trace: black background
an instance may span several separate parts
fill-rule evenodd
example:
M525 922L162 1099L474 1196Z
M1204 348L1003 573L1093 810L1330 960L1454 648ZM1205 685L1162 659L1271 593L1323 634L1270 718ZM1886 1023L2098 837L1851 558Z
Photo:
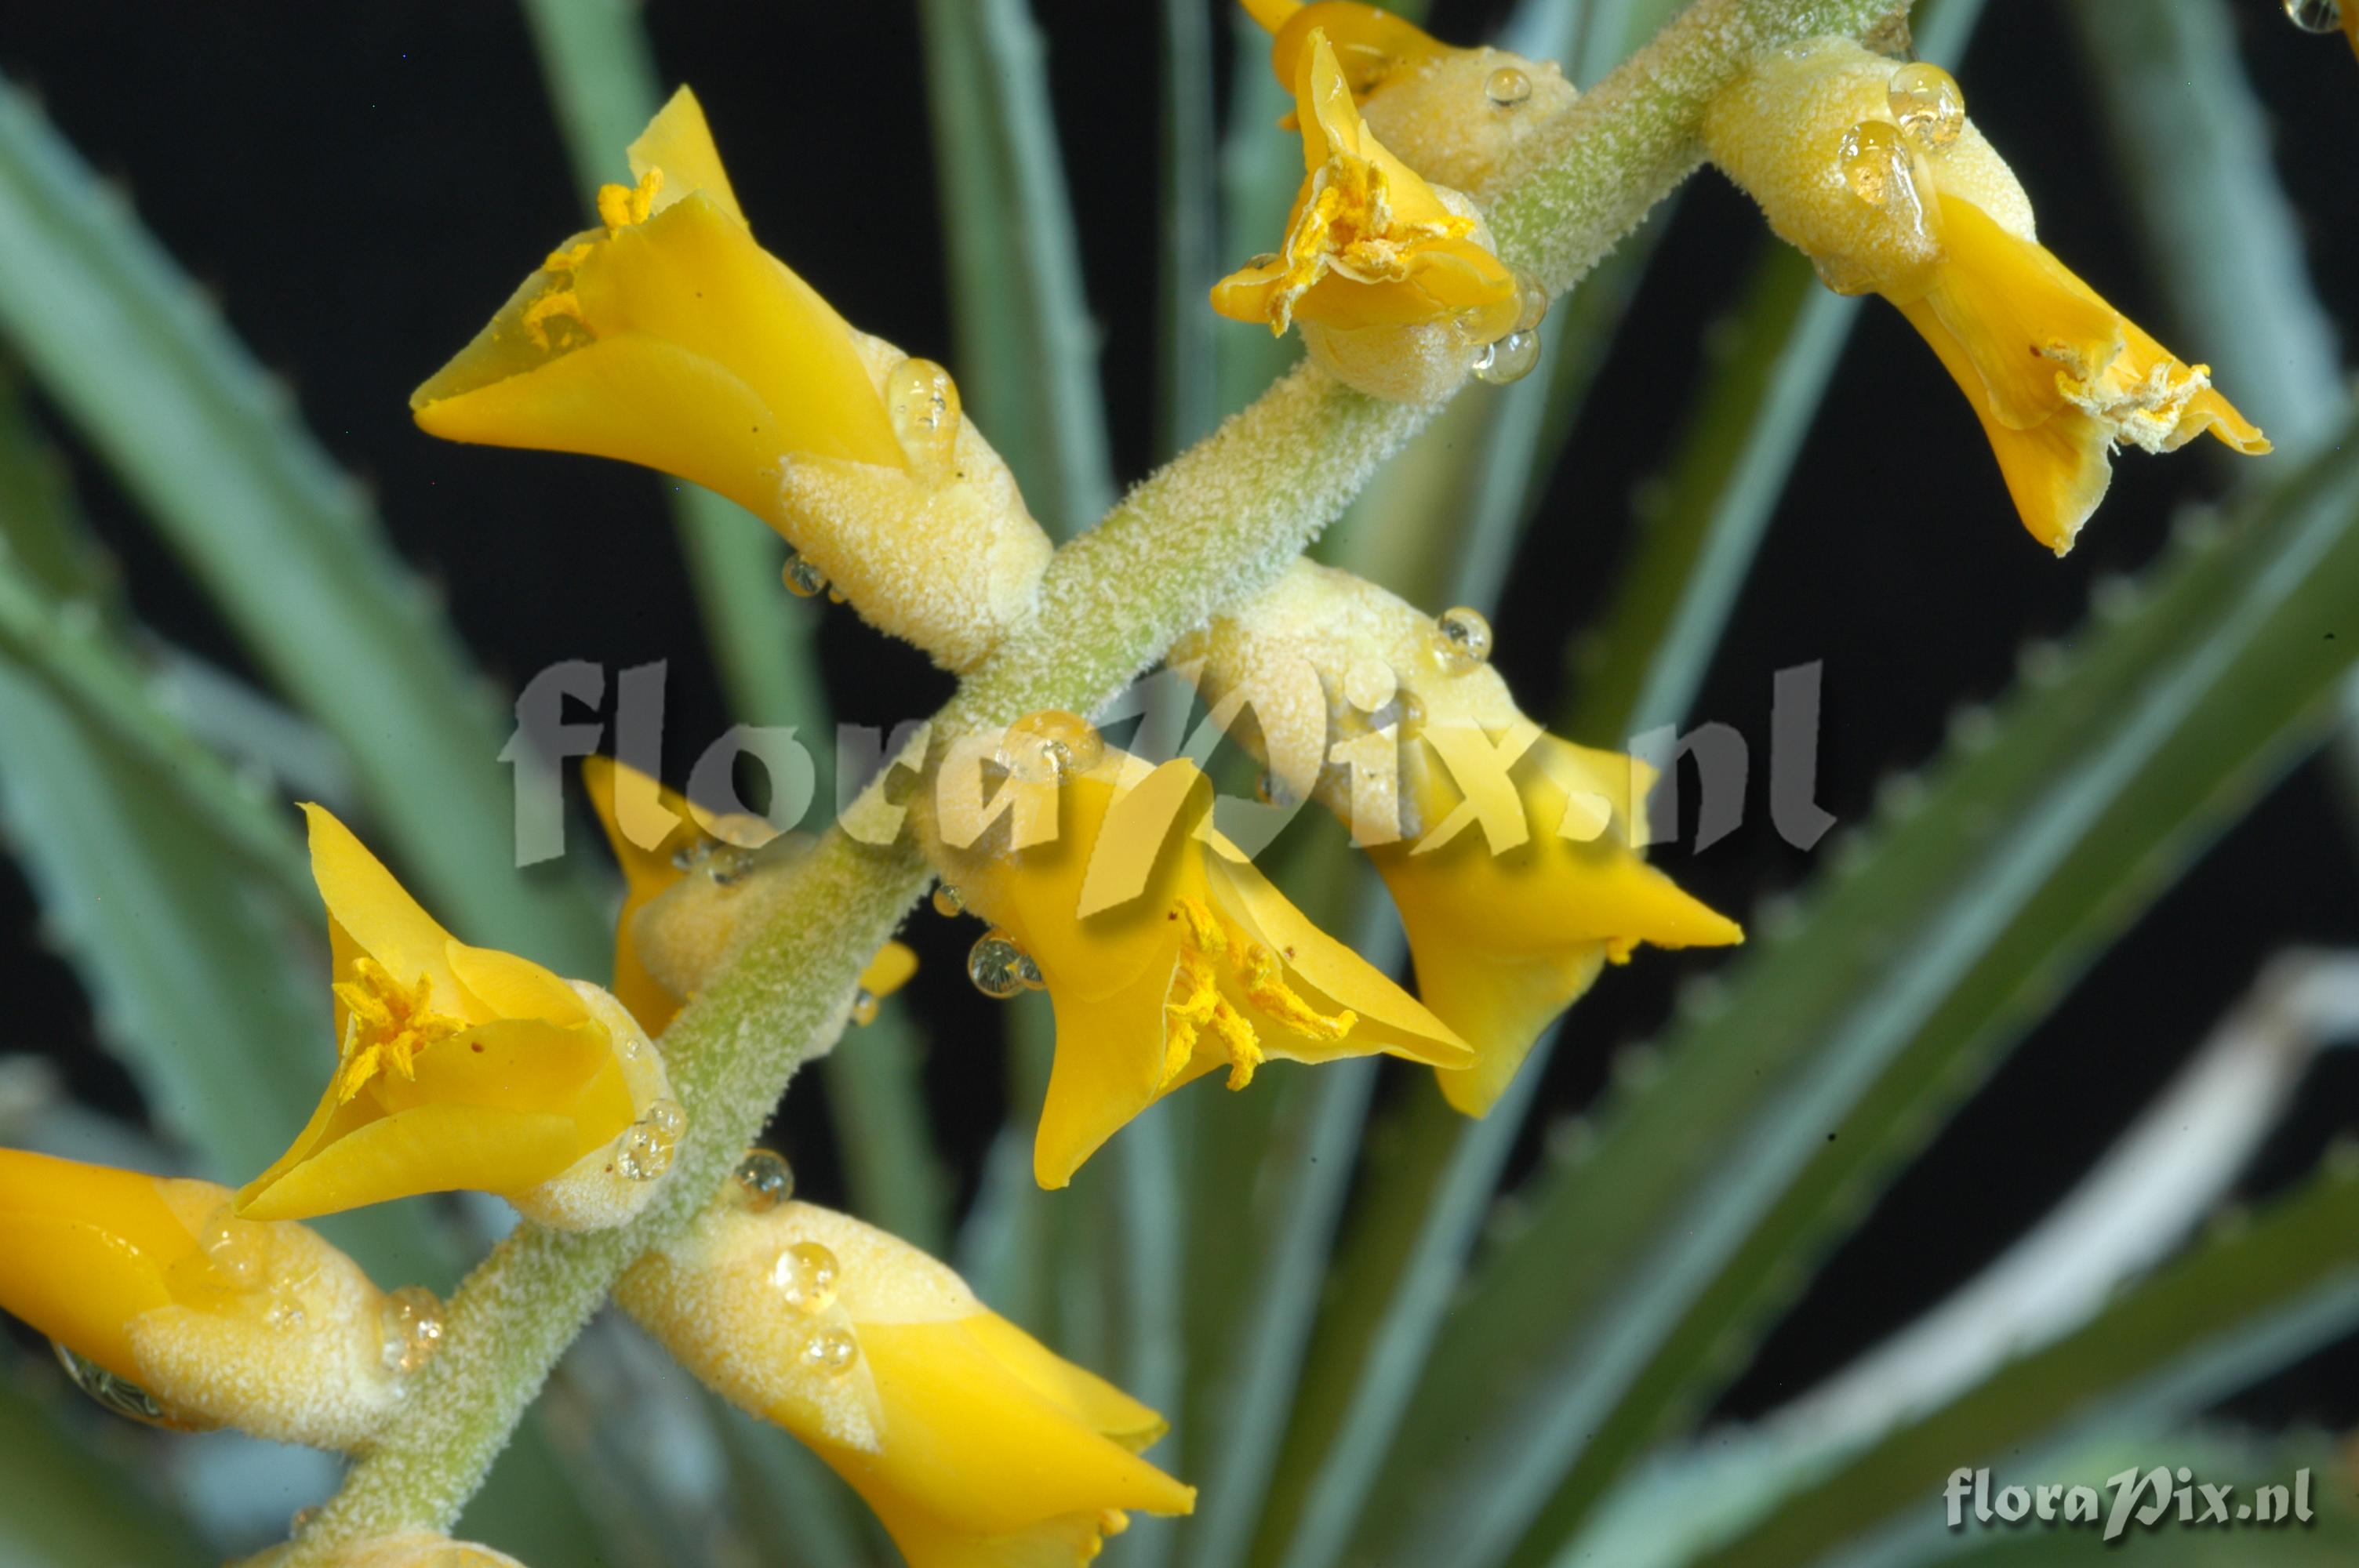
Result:
M495 676L513 686L553 660L671 661L672 777L727 723L654 476L606 463L437 444L409 426L406 395L474 330L548 244L579 225L577 198L519 13L507 5L378 3L362 6L16 6L0 26L0 69L40 90L56 122L100 168L127 183L139 213L297 393L329 449L374 484L398 549L445 589L451 616ZM1864 821L1879 778L1926 759L1955 707L2000 693L2027 637L2071 638L2092 582L2148 558L2180 504L2222 493L2234 473L2210 443L2169 461L2125 455L2108 502L2071 559L2055 562L2020 531L1966 406L1896 312L1865 310L1702 697L1699 714L1766 738L1772 670L1823 659L1827 706L1820 798L1844 820ZM1775 1403L1967 1276L2082 1170L2277 949L2359 941L2348 795L2316 763L2288 779L2089 975L1841 1251L1728 1401L1738 1411ZM763 5L656 4L648 17L666 80L697 87L756 230L857 325L952 362L927 113L911 5L786 0ZM1751 207L1709 173L1680 204L1498 611L1499 661L1533 713L1556 710L1568 639L1594 611L1625 546L1634 494L1666 454L1705 362L1705 340L1766 237ZM1141 0L1038 0L1083 243L1121 475L1148 465L1156 242L1154 8ZM2190 360L2134 237L2066 23L2049 0L1994 0L1960 72L1976 114L2038 202L2044 241ZM2357 333L2359 73L2341 43L2295 33L2272 0L2240 0L2239 28L2331 309ZM1005 1099L987 1004L966 989L958 960L973 929L920 916L912 926L926 966L909 995L931 1037L928 1086L943 1135L968 1181ZM71 975L38 947L34 908L13 871L0 871L5 1045L60 1056L81 1093L122 1107L131 1091L103 1061ZM77 480L146 620L212 657L240 666L235 644L97 467L76 454ZM1677 981L1713 957L1647 955L1584 1001L1544 1098L1570 1109L1594 1093L1612 1049L1659 1022ZM837 611L821 636L839 717L879 725L931 710L947 678ZM1661 860L1699 895L1736 915L1811 871L1756 810L1739 834L1695 856L1667 847ZM2246 1184L2256 1194L2304 1169L2359 1106L2359 1064L2332 1055ZM2256 1416L2359 1420L2358 1359L2345 1351L2246 1401ZM786 1132L814 1195L834 1193L819 1117L789 1108ZM1484 34L1504 5L1440 1L1433 30L1458 39Z

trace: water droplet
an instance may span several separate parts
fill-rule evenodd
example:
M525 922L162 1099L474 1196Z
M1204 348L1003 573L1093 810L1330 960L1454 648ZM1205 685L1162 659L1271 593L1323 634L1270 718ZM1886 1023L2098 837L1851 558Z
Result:
M265 1224L240 1219L226 1203L207 1217L201 1228L200 1242L210 1260L235 1290L251 1291L260 1288L268 1277L274 1249L272 1233Z
M1086 773L1097 766L1103 754L1103 741L1094 728L1078 715L1060 710L1043 710L1020 719L1005 731L997 758L1014 778L1027 784L1050 784Z
M831 585L827 589L826 596L830 604L840 605L847 602L848 597L840 588Z
M802 1353L805 1363L832 1377L848 1373L857 1362L859 1356L858 1341L851 1332L842 1328L828 1328L815 1334L806 1342Z
M1490 73L1484 82L1484 95L1495 106L1506 109L1517 107L1528 100L1534 88L1529 76L1520 69L1510 66L1498 68Z
M978 990L995 1000L1006 1000L1027 989L1038 989L1041 984L1038 970L1031 957L1004 931L995 926L977 940L970 951L967 965L968 977Z
M828 589L829 580L824 573L805 556L790 550L782 568L781 576L785 588L799 598L814 597Z
M1529 334L1535 331L1545 317L1551 299L1546 287L1535 275L1521 269L1516 269L1514 274L1518 290L1519 309L1515 330Z
M740 1204L756 1213L768 1212L792 1198L795 1180L788 1161L774 1151L757 1147L747 1150L733 1173L734 1190Z
M878 1016L881 1005L880 998L863 987L855 991L849 1016L853 1025L864 1027L873 1023Z
M2342 26L2342 11L2337 0L2284 0L2284 8L2288 16L2297 27L2312 33L2328 33L2335 30Z
M76 1387L104 1409L132 1420L160 1426L178 1425L158 1400L138 1385L112 1372L60 1342L52 1341L52 1346L61 1366Z
M687 1120L683 1108L672 1100L657 1100L625 1134L616 1159L617 1169L629 1180L645 1182L658 1180L669 1170L678 1143L686 1130Z
M931 903L937 914L946 918L954 918L962 914L964 909L963 896L956 887L946 882L938 885L932 893Z
M1512 331L1486 347L1473 362L1473 373L1476 378L1493 385L1506 385L1523 379L1537 366L1540 351L1540 340L1536 332L1526 330Z
M888 373L885 396L896 434L904 449L939 482L951 467L954 447L962 421L961 399L951 376L941 365L928 360L914 358L904 361Z
M1962 89L1949 71L1925 61L1902 65L1893 75L1887 88L1888 106L1902 133L1926 152L1939 152L1953 145L1963 131L1966 120L1965 103Z
M733 845L716 844L703 859L701 864L705 875L714 884L724 888L736 886L752 874L756 862L753 851Z
M1475 610L1462 606L1449 609L1436 618L1432 641L1437 662L1446 673L1456 675L1471 671L1487 661L1494 646L1494 632L1486 618Z
M411 1376L421 1370L440 1348L446 1323L443 1304L433 1292L422 1286L406 1285L389 1293L380 1310L381 1356L385 1369L398 1376Z
M1909 156L1897 126L1880 121L1864 121L1854 125L1843 135L1839 152L1840 168L1855 196L1866 204L1880 208L1914 194Z
M771 1271L771 1282L789 1308L810 1316L824 1314L836 1301L842 1268L835 1254L822 1243L800 1240L787 1247L777 1255Z

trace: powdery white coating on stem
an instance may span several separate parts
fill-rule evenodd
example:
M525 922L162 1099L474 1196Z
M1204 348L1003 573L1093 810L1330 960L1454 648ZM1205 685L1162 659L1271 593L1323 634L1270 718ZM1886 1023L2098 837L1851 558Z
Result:
M1648 44L1521 146L1489 217L1505 257L1536 273L1553 296L1582 277L1704 157L1700 128L1706 106L1755 60L1775 49L1822 34L1862 35L1885 18L1908 9L1902 0L1697 0Z
M782 904L737 963L666 1031L672 1076L691 1121L673 1180L645 1216L623 1229L573 1237L527 1226L496 1249L456 1296L444 1347L382 1446L357 1467L288 1560L289 1568L328 1565L330 1545L453 1520L564 1349L630 1260L681 1227L756 1134L797 1066L841 1028L841 1000L930 879L923 860L906 846L877 851L832 832L802 869L804 891ZM1378 403L1305 366L1134 491L1099 527L1057 553L1042 579L1038 618L1011 634L940 715L940 730L985 729L1044 708L1088 711L1154 661L1180 633L1270 582L1434 411ZM1553 294L1567 288L1700 162L1703 105L1760 53L1821 32L1861 32L1897 7L1888 0L1700 0L1662 36L1536 136L1490 217L1506 257L1536 271Z

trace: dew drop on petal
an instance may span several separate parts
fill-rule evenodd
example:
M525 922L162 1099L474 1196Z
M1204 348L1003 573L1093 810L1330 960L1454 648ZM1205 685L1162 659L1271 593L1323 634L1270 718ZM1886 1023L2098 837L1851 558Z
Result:
M1854 196L1870 206L1884 208L1912 189L1912 178L1907 148L1897 126L1882 121L1863 121L1845 132L1839 148L1840 168Z
M1547 314L1550 302L1550 297L1545 287L1535 275L1522 269L1516 269L1514 276L1517 286L1519 308L1515 330L1525 333L1534 333Z
M1007 1000L1024 989L1038 987L1038 970L1030 957L1004 931L995 926L976 941L970 952L966 968L971 982L985 995L995 1000Z
M2328 33L2335 30L2342 26L2342 11L2337 0L2284 0L2284 8L2288 16L2299 28L2314 33Z
M827 589L829 582L824 573L805 556L790 550L782 568L781 575L784 587L799 598L811 598Z
M381 1357L386 1370L399 1376L414 1375L424 1368L440 1347L446 1323L443 1304L432 1291L419 1285L406 1285L389 1293L380 1310Z
M864 1027L874 1022L879 1015L881 1005L880 999L864 987L855 991L849 1013L850 1021L854 1026Z
M1966 119L1965 101L1961 88L1951 74L1936 64L1915 62L1901 66L1891 78L1887 91L1889 108L1902 133L1924 151L1939 152L1953 145L1962 133Z
M784 1248L773 1263L770 1277L782 1300L792 1310L810 1316L825 1313L836 1301L840 1277L840 1262L832 1249L816 1241L799 1241Z
M1475 610L1462 606L1447 610L1435 619L1432 639L1437 662L1445 672L1455 675L1469 672L1488 661L1494 645L1494 632L1486 618Z
M1096 730L1078 715L1060 710L1045 710L1026 716L1008 727L1001 741L997 760L1018 782L1039 784L1056 783L1085 773L1096 767L1103 755L1103 742Z
M828 1328L812 1335L803 1346L802 1357L806 1363L816 1369L832 1377L848 1373L859 1360L858 1341L850 1331L842 1328Z
M931 895L931 904L937 914L946 918L954 918L964 912L963 896L954 885L945 882L938 885Z
M938 481L950 469L962 419L961 400L953 380L945 368L930 360L913 358L903 361L887 374L886 395L888 412L897 436L904 449Z
M60 1342L52 1341L52 1347L62 1368L78 1389L108 1411L149 1424L169 1426L177 1424L158 1400L138 1385L112 1372Z
M755 1213L767 1212L790 1200L794 1192L794 1176L788 1162L775 1151L757 1147L749 1149L734 1170L731 1190L741 1206Z
M1538 362L1540 341L1536 331L1519 330L1510 332L1484 349L1473 363L1473 372L1476 378L1493 385L1505 385L1524 379Z
M234 1290L250 1291L260 1288L268 1279L273 1250L272 1234L266 1225L238 1218L230 1205L224 1204L203 1221L199 1239L210 1261Z
M1484 81L1484 94L1491 103L1502 109L1512 109L1528 101L1534 86L1528 75L1519 68L1508 66L1493 70Z
M755 864L753 853L742 848L723 843L714 843L697 861L709 881L720 887L734 887L751 874Z
M661 1178L670 1168L679 1141L686 1130L687 1119L683 1108L674 1101L659 1098L625 1132L616 1160L617 1168L628 1180L648 1182Z

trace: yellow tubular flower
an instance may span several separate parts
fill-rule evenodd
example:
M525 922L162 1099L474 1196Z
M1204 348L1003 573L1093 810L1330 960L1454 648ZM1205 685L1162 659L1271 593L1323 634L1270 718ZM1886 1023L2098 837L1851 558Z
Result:
M592 803L625 878L625 894L618 918L613 991L650 1036L660 1036L683 1001L718 971L741 932L754 928L783 879L766 874L810 843L799 834L769 849L776 834L759 818L701 814L679 795L618 760L591 756L582 765ZM875 1003L897 990L913 976L918 963L911 948L890 941L864 970L848 1007L853 1022L866 1022ZM643 946L653 953L656 969L642 954Z
M1419 175L1484 202L1491 199L1523 144L1579 96L1558 66L1491 47L1458 48L1443 44L1399 16L1357 0L1242 0L1254 20L1272 34L1271 65L1281 86L1293 90L1313 32L1323 33L1372 133Z
M1879 292L1903 311L1973 406L2026 528L2062 556L2109 487L2112 450L2125 441L2150 452L2172 451L2206 431L2241 453L2267 453L2268 441L2211 386L2207 367L2180 362L2038 244L2030 204L2011 171L1967 117L1955 82L1936 66L1898 65L1844 38L1816 39L1767 59L1712 103L1704 127L1709 156L1761 204L1773 231L1812 257L1823 279L1841 293Z
M1471 200L1452 189L1430 184L1385 147L1363 123L1347 78L1323 32L1312 28L1293 82L1308 175L1289 216L1282 253L1255 261L1214 286L1213 308L1234 320L1265 323L1277 334L1299 320L1307 348L1338 379L1373 395L1408 402L1433 401L1460 384L1482 349L1538 320L1537 295L1498 259Z
M846 1216L737 1185L680 1238L641 1259L618 1284L615 1300L701 1379L737 1406L787 1428L863 1495L913 1568L1077 1568L1095 1555L1103 1535L1124 1529L1125 1509L1173 1516L1192 1511L1194 1493L1137 1455L1167 1429L1159 1415L1111 1385L1059 1357L979 1303L957 1274L909 1245Z
M1348 820L1386 881L1408 935L1421 1000L1474 1049L1472 1065L1436 1065L1442 1091L1462 1112L1484 1115L1506 1087L1540 1033L1592 984L1604 963L1625 961L1641 942L1669 948L1741 942L1740 928L1687 894L1639 856L1650 770L1618 753L1587 749L1538 731L1487 663L1489 628L1469 611L1452 611L1439 623L1371 582L1300 560L1269 590L1174 646L1169 663L1191 673L1217 715L1255 717L1234 733L1266 760L1286 791L1318 799ZM1365 736L1398 738L1397 784L1381 797L1388 821L1368 823Z
M326 1558L314 1559L327 1568L525 1568L516 1559L496 1550L471 1542L456 1541L439 1532L417 1531L356 1542L332 1551ZM281 1546L247 1560L244 1568L272 1568L292 1555L292 1546Z
M340 1449L362 1444L401 1400L401 1378L421 1366L440 1338L440 1306L424 1291L381 1293L354 1262L305 1225L255 1223L236 1217L229 1190L207 1182L165 1178L0 1149L0 1306L54 1341L75 1381L110 1408L139 1419L179 1427L234 1426L269 1439Z
M1036 1141L1035 1176L1043 1187L1060 1188L1093 1152L1153 1101L1217 1067L1228 1070L1230 1088L1244 1088L1264 1060L1326 1061L1382 1052L1440 1066L1467 1066L1473 1056L1451 1030L1376 969L1314 925L1210 824L1211 782L1185 759L1156 768L1111 748L1091 767L1075 769L1055 789L1055 834L1021 848L944 849L939 822L929 842L964 907L996 927L984 942L1008 944L1007 958L1046 986L1056 1015L1057 1050Z
M457 942L337 818L319 806L307 805L313 874L328 911L340 1061L314 1115L285 1155L237 1195L238 1214L252 1219L303 1218L430 1191L473 1190L500 1194L529 1217L562 1229L592 1229L623 1222L646 1204L685 1125L659 1057L630 1014L610 993L585 982L566 980L521 957Z
M1029 610L1050 543L1027 513L1006 466L959 411L956 390L940 368L853 330L811 287L756 242L735 199L695 98L682 88L628 151L636 187L608 186L599 199L603 227L574 236L553 251L474 341L411 397L419 427L446 439L603 455L664 470L731 498L770 524L879 628L918 644L953 670L972 666Z

